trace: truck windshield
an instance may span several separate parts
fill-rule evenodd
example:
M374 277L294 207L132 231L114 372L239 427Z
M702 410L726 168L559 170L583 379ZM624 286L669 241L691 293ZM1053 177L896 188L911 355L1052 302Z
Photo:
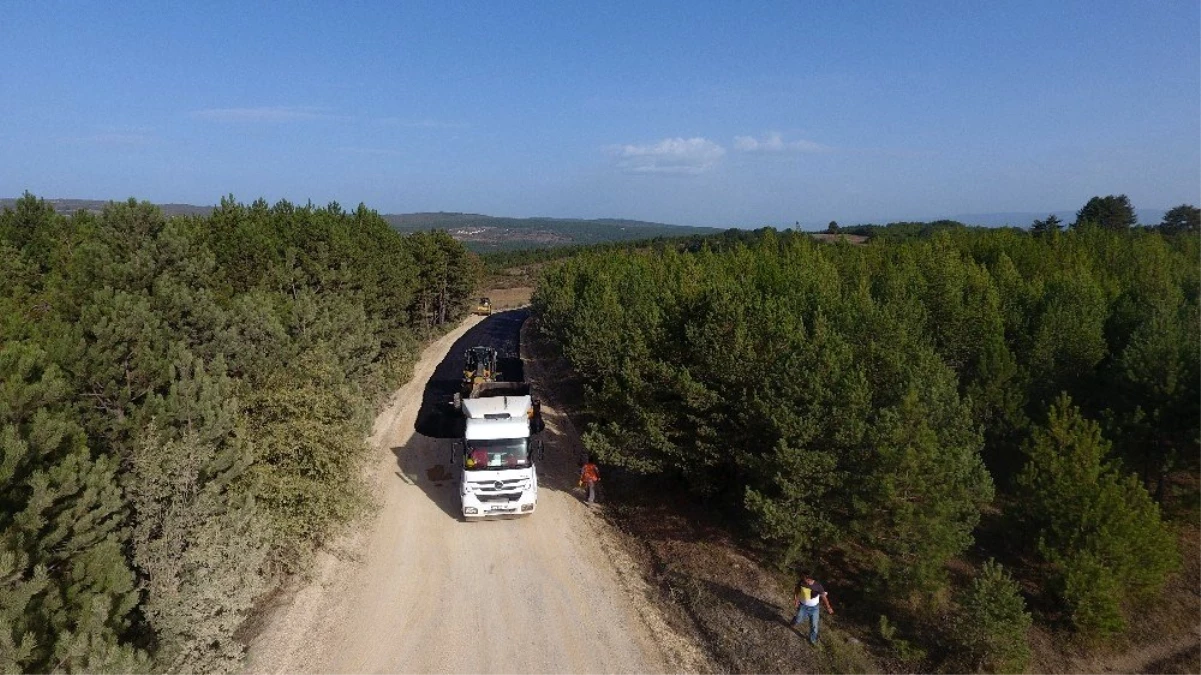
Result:
M468 471L488 470L497 470L509 468L526 468L530 466L527 439L497 439L493 440L470 440L466 442L464 465Z

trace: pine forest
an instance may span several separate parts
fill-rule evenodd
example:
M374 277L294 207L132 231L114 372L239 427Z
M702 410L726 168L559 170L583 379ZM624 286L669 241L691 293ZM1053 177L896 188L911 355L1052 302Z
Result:
M227 198L207 216L165 218L155 206L134 201L110 204L99 214L58 215L47 203L28 194L0 215L0 481L0 672L229 672L241 667L244 647L235 634L258 599L292 573L303 572L316 548L370 503L358 476L366 432L381 399L406 379L421 342L461 319L477 283L479 260L444 233L397 234L373 210L258 203L246 205Z
M724 514L782 569L816 569L838 575L864 614L892 618L879 631L895 643L920 642L928 656L911 668L1021 673L1030 658L1025 636L1033 616L1089 644L1122 636L1132 612L1162 592L1166 578L1180 568L1180 543L1165 510L1174 506L1196 520L1196 491L1178 490L1173 477L1198 475L1201 252L1195 226L1185 233L1106 226L1084 217L1074 228L1000 229L902 226L863 245L818 243L808 235L767 229L687 246L576 256L546 271L533 300L543 326L587 383L588 451L612 467L681 484L708 508ZM975 581L954 583L949 572L955 561L975 561Z

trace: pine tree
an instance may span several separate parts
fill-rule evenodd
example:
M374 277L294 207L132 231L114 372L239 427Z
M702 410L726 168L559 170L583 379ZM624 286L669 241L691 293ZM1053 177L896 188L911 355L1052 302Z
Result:
M1133 207L1128 197L1124 195L1110 195L1103 197L1095 196L1083 207L1077 213L1077 219L1073 227L1080 227L1086 223L1091 223L1102 229L1118 231L1126 231L1133 227L1137 224L1137 218Z
M1196 437L1197 420L1196 397L1189 394L1196 391L1197 355L1191 351L1197 331L1196 315L1177 297L1143 305L1146 319L1131 331L1128 342L1112 365L1115 394L1111 409L1123 435L1121 447L1132 468L1138 470L1149 483L1156 483L1184 460L1177 449L1186 447Z
M4 240L18 250L23 250L36 247L44 232L59 218L52 205L26 191L14 204L12 208L6 207L0 210L0 240Z
M1062 224L1059 218L1052 213L1044 220L1034 220L1030 231L1037 237L1055 238L1062 230Z
M1144 599L1160 591L1167 574L1178 566L1178 554L1172 534L1161 520L1159 510L1135 476L1123 476L1108 459L1110 445L1101 435L1099 425L1084 418L1068 397L1062 395L1050 408L1046 428L1037 428L1027 448L1029 463L1018 477L1024 529L1035 541L1040 555L1055 567L1054 588L1068 604L1074 626L1086 636L1101 638L1124 628L1121 612L1123 601Z
M161 672L232 672L240 668L244 647L234 636L265 584L260 571L266 552L266 537L252 499L229 488L242 468L233 456L237 447L222 449L202 439L202 433L186 429L178 439L169 440L153 426L145 432L134 455L130 489L135 504L134 560L145 581L145 599L139 607L156 639L155 669Z
M1031 403L1045 405L1061 391L1083 396L1096 379L1096 369L1108 353L1104 330L1108 309L1103 287L1085 270L1076 268L1044 283L1040 305L1031 319L1030 336L1030 350L1026 356L1026 364L1030 372L1038 375L1030 379L1033 386Z
M1182 204L1167 211L1163 217L1159 227L1160 231L1166 234L1189 233L1195 233L1201 230L1201 209L1188 204Z
M1024 673L1031 657L1028 635L1032 622L1016 582L1003 567L990 558L984 565L961 598L952 629L955 651L954 660L968 666L957 670L985 673Z
M849 474L859 476L851 488L856 516L851 525L855 543L851 549L865 552L864 559L883 592L898 602L929 602L929 595L945 587L945 562L971 545L971 533L979 520L981 507L993 498L993 486L979 455L982 440L972 422L969 407L958 399L953 378L932 358L926 358L924 367L914 364L915 375L902 399L880 410L870 428L861 462L849 467Z
M64 377L37 346L17 342L0 351L0 488L0 598L0 617L6 618L0 631L0 662L7 671L87 671L132 670L139 668L140 654L122 641L138 598L132 573L123 554L125 502L117 480L117 461L107 457L92 458L84 435L64 404L69 391Z
M355 386L348 382L335 357L327 350L313 349L300 356L290 369L268 378L248 403L248 418L253 429L256 460L243 483L254 494L271 530L272 547L270 564L280 572L293 572L305 569L310 553L364 507L366 499L359 477L359 463L364 454L364 417Z
M157 639L156 667L167 672L228 672L239 668L243 647L233 636L265 584L261 574L268 544L263 521L250 494L235 484L245 475L254 457L239 430L240 403L220 360L206 368L198 359L180 366L166 396L152 396L139 411L139 418L147 420L133 450L128 487L135 513L134 560L146 586L141 611Z

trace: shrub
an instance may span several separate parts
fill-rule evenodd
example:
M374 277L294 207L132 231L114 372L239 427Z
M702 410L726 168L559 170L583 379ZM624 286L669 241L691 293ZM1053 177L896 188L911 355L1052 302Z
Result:
M957 650L956 670L970 670L976 672L1016 673L1024 672L1031 655L1027 636L1032 620L1019 593L1017 584L1001 566L990 558L962 597L953 630L953 641Z

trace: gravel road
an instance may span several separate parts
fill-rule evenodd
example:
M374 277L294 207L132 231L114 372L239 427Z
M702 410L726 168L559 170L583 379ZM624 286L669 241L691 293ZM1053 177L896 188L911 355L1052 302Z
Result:
M454 469L448 462L455 421L438 410L454 387L461 352L467 346L490 343L515 357L524 310L471 319L424 351L411 382L395 394L389 407L377 418L370 442L375 450L373 481L380 507L376 516L320 558L311 579L272 611L250 647L250 672L318 672L329 673L446 672L501 673L667 672L700 668L696 651L669 630L646 600L639 576L603 520L571 491L579 438L553 409L547 410L547 459L539 468L541 486L538 510L527 518L469 523L460 521ZM512 375L521 361L504 361Z

